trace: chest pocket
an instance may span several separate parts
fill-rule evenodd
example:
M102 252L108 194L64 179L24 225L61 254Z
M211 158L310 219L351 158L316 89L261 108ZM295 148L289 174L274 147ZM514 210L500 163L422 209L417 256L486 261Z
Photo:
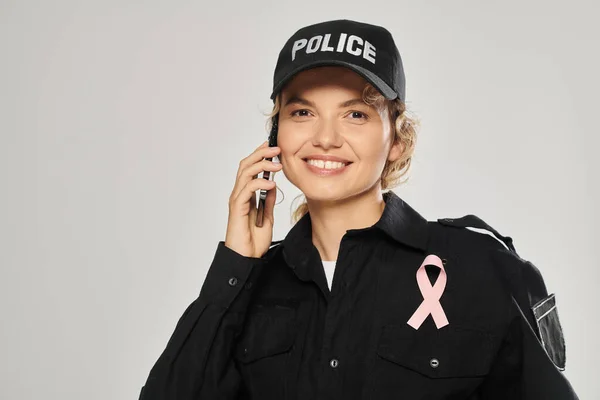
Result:
M297 329L295 328L297 307L285 304L279 298L269 303L264 301L260 304L255 304L248 312L243 332L235 348L235 357L244 382L245 389L249 398L263 399L274 398L281 399L286 398L286 391L293 366L291 360Z
M383 326L378 343L377 352L380 357L400 366L417 372L429 378L477 377L486 375L489 371L493 358L493 344L492 335L486 332L474 329L449 325L440 329L426 331L423 326L417 331L407 324L393 324Z
M286 305L272 304L261 304L253 306L249 311L243 334L236 347L236 357L241 364L250 364L262 359L267 359L274 356L289 352L294 343L295 337L295 331L294 327L295 317L295 308Z

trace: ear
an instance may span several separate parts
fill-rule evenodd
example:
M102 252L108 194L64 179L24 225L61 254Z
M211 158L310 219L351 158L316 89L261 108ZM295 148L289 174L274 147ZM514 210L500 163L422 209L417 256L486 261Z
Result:
M400 158L404 151L405 147L406 146L398 141L392 145L389 152L388 157L388 161L392 162L395 161Z

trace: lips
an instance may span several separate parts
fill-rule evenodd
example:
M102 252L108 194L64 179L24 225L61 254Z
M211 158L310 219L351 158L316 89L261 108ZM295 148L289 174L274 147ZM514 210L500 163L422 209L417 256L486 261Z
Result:
M340 162L344 164L344 166L340 168L335 168L329 170L333 170L342 169L348 167L352 164L352 162L346 161L340 161L324 160L316 158L312 160L314 160L329 161L336 162ZM320 168L315 165L309 163L308 160L311 158L305 158L307 159L303 159L303 160L307 166L317 169L321 169L325 170L325 168Z
M307 157L301 159L307 163L309 159L315 160L328 161L337 162L341 162L347 165L351 164L352 162L341 158L330 156L311 156Z
M308 170L317 175L322 177L326 177L339 175L344 173L349 167L353 163L349 162L340 168L325 169L327 168L320 168L313 165L306 161L304 161L306 166Z

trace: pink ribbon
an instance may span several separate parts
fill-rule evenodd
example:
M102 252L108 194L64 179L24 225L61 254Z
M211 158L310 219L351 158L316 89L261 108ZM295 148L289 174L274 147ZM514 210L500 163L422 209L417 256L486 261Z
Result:
M423 297L423 301L408 321L407 323L415 329L418 329L428 316L431 314L438 329L449 324L444 311L439 301L444 291L447 280L447 276L441 259L437 255L429 254L424 260L417 272L416 277L419 288ZM435 284L432 286L425 270L425 265L432 265L437 266L441 270Z

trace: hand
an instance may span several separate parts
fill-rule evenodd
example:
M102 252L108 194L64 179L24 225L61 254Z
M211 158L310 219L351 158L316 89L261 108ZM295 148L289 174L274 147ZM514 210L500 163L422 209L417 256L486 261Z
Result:
M272 176L282 168L281 164L266 160L264 158L277 156L280 151L279 147L268 147L268 141L264 141L254 152L240 161L239 167L235 184L229 199L229 213L225 244L229 248L244 256L260 258L266 253L271 244L273 235L274 217L273 211L276 198L276 185L274 181L258 178L258 174L264 171L270 171ZM255 226L257 212L256 191L261 189L268 190L265 203L263 226L259 227Z

